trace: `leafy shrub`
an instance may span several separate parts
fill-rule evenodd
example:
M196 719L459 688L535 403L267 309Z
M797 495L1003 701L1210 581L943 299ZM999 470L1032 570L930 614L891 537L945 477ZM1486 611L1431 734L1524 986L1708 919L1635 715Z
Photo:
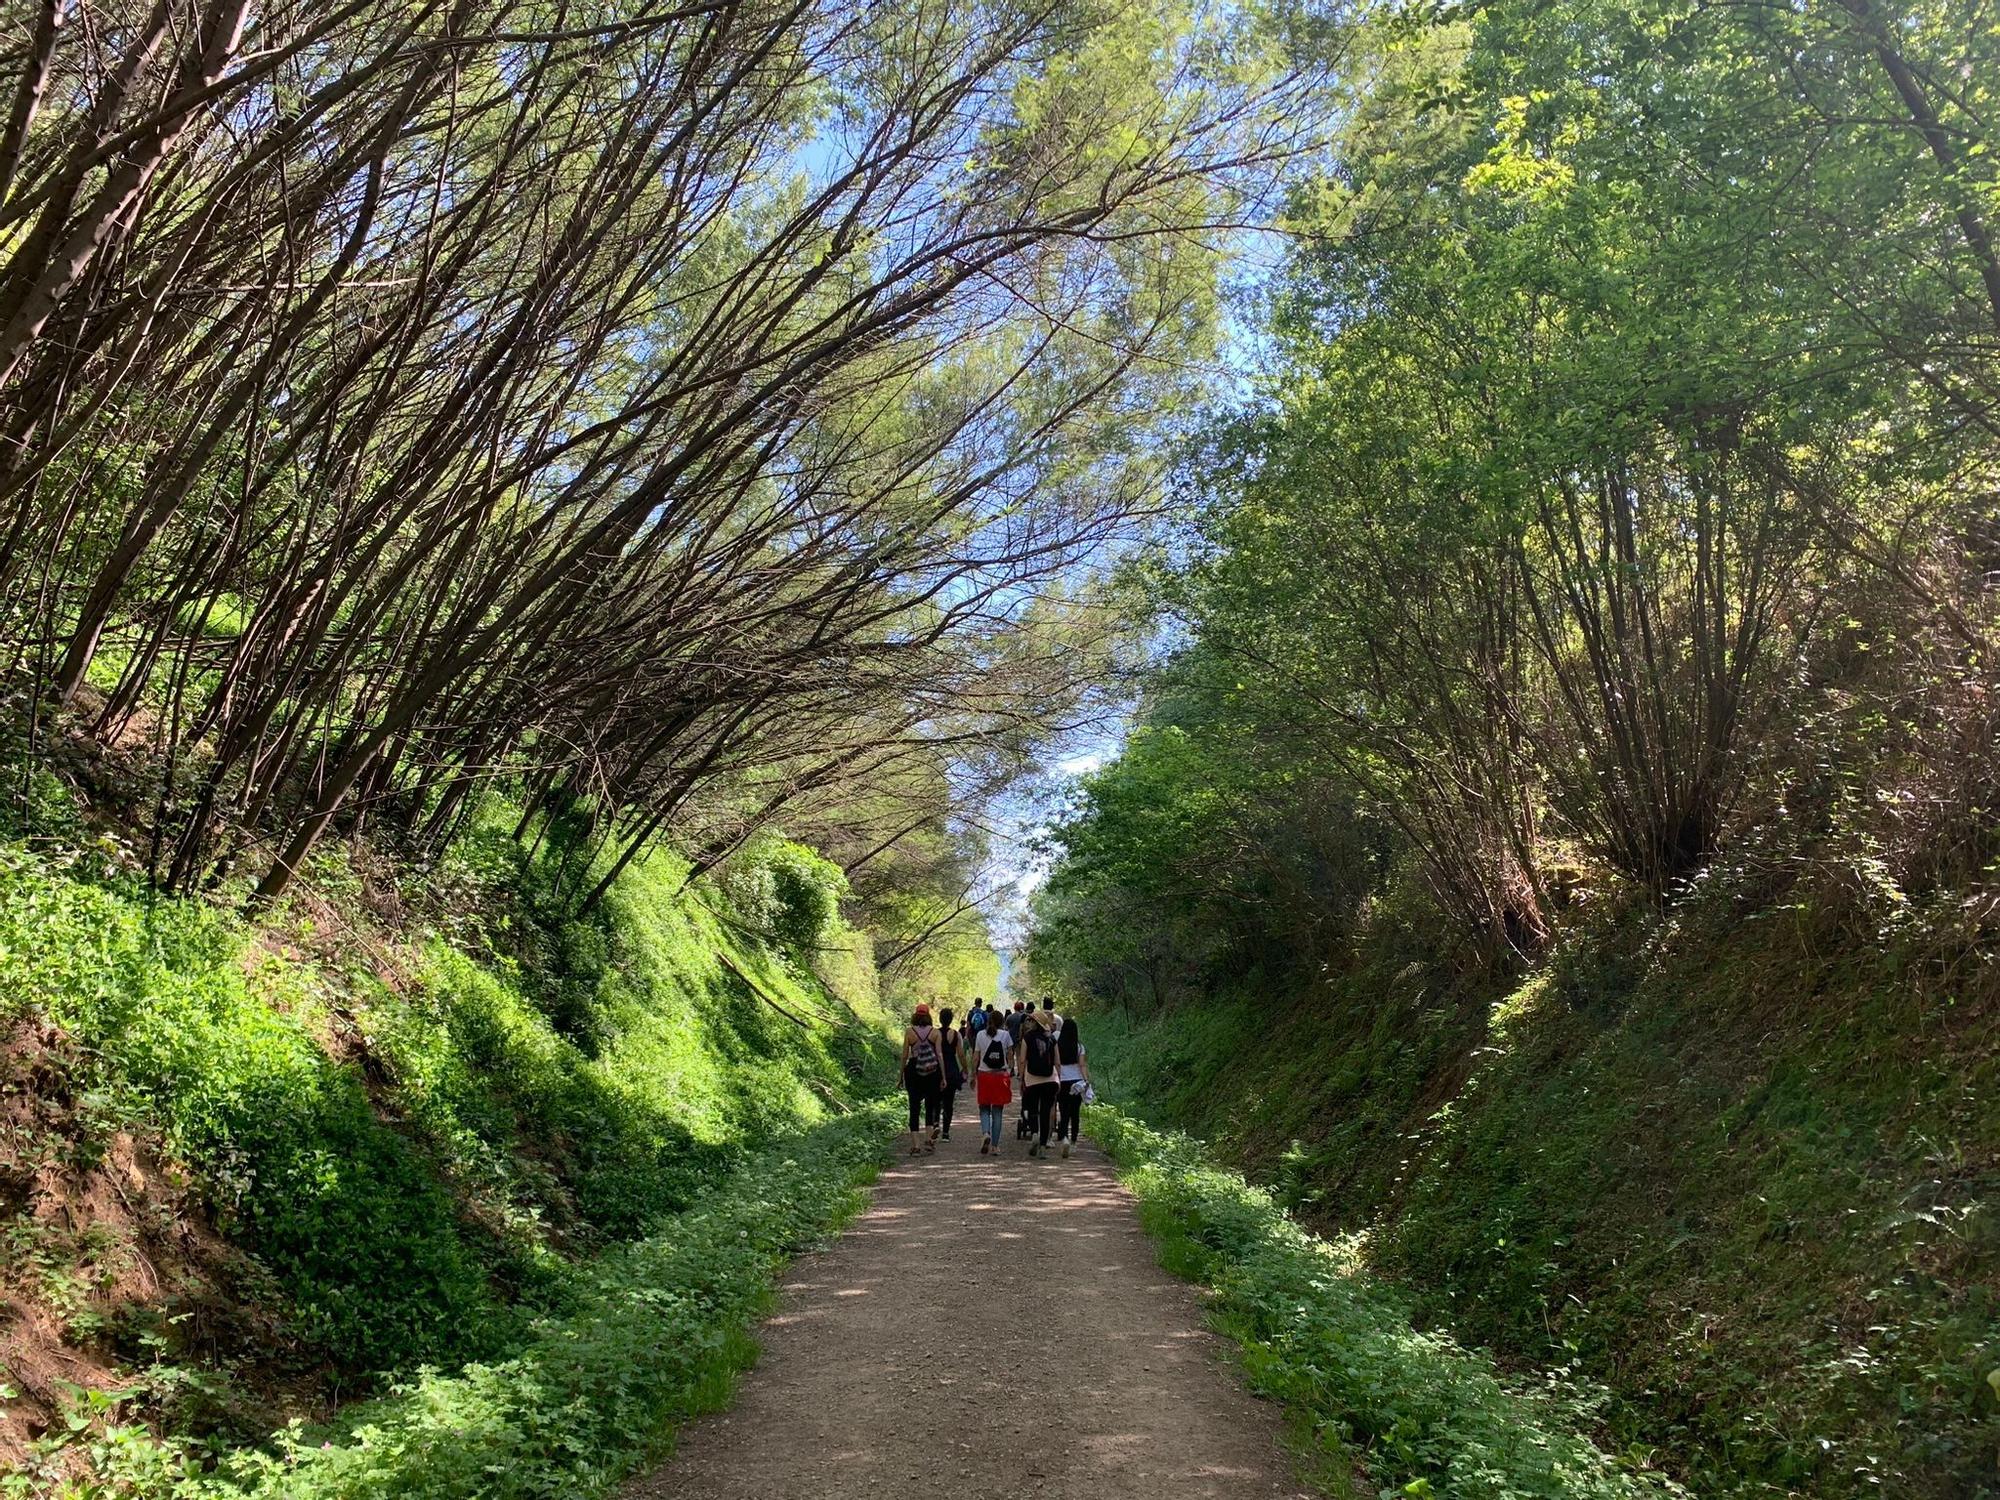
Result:
M609 1022L603 1011L603 988L619 957L610 914L602 904L587 912L578 912L575 892L577 851L588 842L587 834L561 820L533 854L489 819L467 843L469 859L483 866L484 883L507 893L521 918L515 933L526 990L560 1034L593 1055L607 1041Z
M36 1012L73 1034L96 1058L96 1086L123 1093L161 1123L171 1149L200 1173L223 1224L275 1273L292 1299L294 1331L346 1367L376 1370L495 1347L506 1324L486 1292L486 1269L458 1233L451 1201L414 1147L376 1118L357 1070L331 1061L306 1027L319 1006L297 969L253 948L242 925L193 903L149 899L140 891L53 879L32 857L17 852L0 855L0 1001L9 1016Z
M520 1217L620 1238L641 1232L653 1219L684 1207L736 1163L741 1142L701 1139L689 1128L670 1091L620 1086L617 1050L593 1058L563 1035L516 986L439 943L430 950L421 988L405 1001L384 995L363 1014L363 1026L393 1072L406 1112L436 1152L462 1180L501 1196ZM658 1017L663 1027L689 1027L699 1019L685 1014ZM797 1123L790 1114L772 1125Z
M459 944L497 950L482 964L440 939L427 945L417 986L405 995L374 992L360 1022L393 1074L402 1107L454 1177L499 1203L524 1238L532 1239L543 1221L586 1241L642 1235L662 1215L679 1211L773 1137L819 1121L856 1076L886 1068L887 1034L865 985L854 989L859 1015L820 988L808 973L717 916L707 882L688 883L688 863L668 849L652 849L633 861L588 917L563 917L558 875L570 851L553 839L531 854L511 837L519 812L496 801L453 850L438 892L454 911L484 911L482 930L459 931ZM571 1001L551 1000L562 986L574 986ZM564 1024L564 1006L588 1028Z
M154 899L136 887L72 880L38 855L0 851L0 1008L39 1015L68 1031L95 1058L93 1086L123 1095L197 1174L223 1228L276 1274L291 1334L346 1371L380 1371L502 1353L518 1339L525 1315L498 1300L502 1290L552 1296L567 1276L548 1246L548 1228L568 1231L574 1249L635 1237L697 1199L775 1135L825 1119L828 1096L879 1059L885 1039L867 1024L801 1026L753 992L739 971L798 1016L820 1005L797 977L724 931L698 902L673 899L685 867L665 853L636 863L604 906L622 958L599 974L589 1001L606 1038L593 1054L561 1034L517 966L483 967L439 941L426 950L416 986L399 995L371 983L338 998L379 1067L376 1085L401 1128L384 1122L358 1065L331 1060L320 1037L332 1027L323 975L270 953L242 921L192 902ZM475 1221L460 1212L468 1193L482 1205Z
M783 839L771 839L754 846L733 862L726 881L731 902L745 921L773 934L780 942L796 950L815 947L836 921L840 901L848 892L846 877L839 867L807 847Z
M816 945L838 916L839 901L848 889L845 875L839 867L808 848L786 842L770 860L777 911L774 927L781 940L797 949Z
M1577 1433L1593 1423L1602 1395L1556 1374L1537 1387L1501 1378L1488 1360L1439 1333L1415 1331L1399 1298L1359 1269L1342 1246L1302 1230L1263 1192L1214 1165L1190 1138L1145 1127L1113 1109L1099 1109L1092 1131L1121 1164L1170 1270L1212 1286L1218 1322L1242 1343L1252 1383L1285 1403L1336 1444L1360 1446L1376 1474L1413 1495L1446 1494L1457 1500L1629 1500L1640 1495L1681 1493L1662 1476L1625 1467Z
M755 1352L749 1331L767 1304L772 1274L785 1259L814 1243L860 1203L854 1186L879 1164L891 1136L885 1106L820 1126L752 1158L726 1184L647 1238L609 1252L582 1270L570 1311L538 1321L528 1342L512 1358L446 1375L429 1371L381 1399L351 1409L331 1428L314 1432L298 1424L276 1436L271 1451L230 1455L216 1472L203 1475L187 1445L151 1443L133 1436L96 1444L99 1492L149 1500L545 1500L601 1494L641 1463L666 1452L676 1423L721 1405Z
M25 744L7 726L0 726L0 764L7 767L7 778L12 784L0 791L0 837L33 837L57 848L80 848L90 841L90 831L68 786L46 766L28 760Z

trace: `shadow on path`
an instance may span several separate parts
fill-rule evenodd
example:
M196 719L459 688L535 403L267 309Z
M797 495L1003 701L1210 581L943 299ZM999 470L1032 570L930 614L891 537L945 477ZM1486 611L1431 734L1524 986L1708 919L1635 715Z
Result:
M762 1330L763 1357L730 1410L687 1426L675 1459L626 1487L627 1500L851 1500L935 1495L1127 1500L1240 1500L1307 1495L1283 1446L1279 1410L1249 1395L1221 1360L1222 1342L1204 1329L1198 1294L1157 1267L1134 1206L1107 1158L1086 1143L1073 1159L1029 1159L1009 1120L999 1158L981 1157L975 1117L930 1157L899 1156L878 1181L870 1207L828 1251L799 1260L785 1283L780 1311Z

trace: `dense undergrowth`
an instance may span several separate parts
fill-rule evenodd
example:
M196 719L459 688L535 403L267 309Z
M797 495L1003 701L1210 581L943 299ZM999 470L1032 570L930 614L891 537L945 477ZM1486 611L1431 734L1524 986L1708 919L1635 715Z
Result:
M1746 921L1692 907L1673 922L1594 933L1518 981L1453 977L1416 960L1422 934L1389 935L1320 985L1286 995L1260 985L1143 1017L1109 1008L1091 1015L1092 1057L1124 1098L1150 1116L1202 1134L1314 1227L1353 1236L1361 1262L1406 1289L1420 1326L1444 1327L1521 1368L1571 1367L1611 1389L1601 1420L1611 1448L1653 1450L1699 1494L1992 1496L2000 1441L2000 1115L1991 1106L2000 1078L2000 989L1981 950L1902 934L1856 944L1797 908Z
M645 1237L610 1251L579 1270L566 1313L537 1320L513 1357L447 1374L427 1371L380 1399L347 1409L333 1425L309 1431L295 1422L270 1449L237 1451L212 1470L198 1445L158 1442L132 1428L111 1429L87 1440L97 1483L138 1500L362 1500L503 1500L600 1494L643 1460L664 1453L676 1422L720 1405L755 1352L749 1331L767 1304L772 1274L784 1258L812 1244L859 1204L856 1183L880 1161L889 1135L884 1108L825 1124L747 1159L716 1189Z
M28 1494L91 1472L135 1476L214 1461L278 1494L503 1493L446 1450L477 1429L523 1495L587 1489L654 1441L662 1421L699 1403L742 1355L740 1330L774 1256L829 1219L881 1133L847 1115L887 1045L864 940L844 929L810 852L778 843L742 861L734 881L697 880L664 848L634 862L587 916L553 898L560 843L517 844L499 807L418 887L384 889L341 860L321 860L308 890L260 922L146 891L112 849L0 846L0 1020L7 1038L0 1182L8 1194L6 1435ZM274 1460L256 1446L281 1422L319 1424L353 1399L394 1387L400 1392L312 1438L349 1457ZM411 1488L417 1457L439 1488Z
M1372 1481L1388 1483L1382 1494L1448 1495L1460 1500L1615 1500L1674 1491L1660 1476L1610 1458L1576 1430L1590 1422L1603 1398L1588 1387L1552 1375L1540 1386L1502 1380L1487 1360L1458 1346L1448 1335L1415 1331L1400 1300L1356 1263L1351 1247L1313 1235L1293 1221L1271 1195L1217 1165L1186 1135L1156 1131L1108 1108L1093 1115L1093 1133L1119 1163L1170 1270L1211 1286L1217 1323L1241 1342L1250 1378L1259 1391L1282 1400L1332 1458L1360 1451Z

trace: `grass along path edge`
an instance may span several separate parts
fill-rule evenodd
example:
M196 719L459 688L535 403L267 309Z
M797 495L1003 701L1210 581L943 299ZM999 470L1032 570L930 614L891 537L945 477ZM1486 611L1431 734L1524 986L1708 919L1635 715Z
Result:
M209 1500L533 1500L600 1495L634 1470L671 1452L674 1430L691 1417L726 1406L738 1377L757 1357L752 1329L772 1304L774 1280L790 1258L824 1241L862 1207L865 1187L889 1156L891 1107L885 1103L813 1128L753 1156L722 1185L644 1238L613 1249L578 1270L583 1284L565 1315L539 1320L527 1345L510 1358L446 1373L429 1370L384 1397L359 1404L323 1430L296 1426L275 1436L268 1451L237 1450L208 1471L193 1445L152 1440L141 1428L110 1428L88 1438L95 1478L57 1494Z
M1264 1192L1210 1160L1200 1143L1184 1134L1153 1129L1106 1105L1092 1110L1091 1134L1117 1163L1167 1270L1210 1289L1212 1321L1239 1344L1251 1388L1283 1402L1297 1428L1337 1467L1344 1456L1360 1456L1381 1496L1449 1496L1453 1500L1615 1500L1686 1495L1683 1489L1649 1466L1651 1454L1608 1455L1584 1435L1604 1399L1601 1392L1563 1371L1549 1372L1540 1383L1502 1376L1487 1357L1441 1333L1417 1331L1395 1291L1360 1268L1351 1249L1303 1230Z

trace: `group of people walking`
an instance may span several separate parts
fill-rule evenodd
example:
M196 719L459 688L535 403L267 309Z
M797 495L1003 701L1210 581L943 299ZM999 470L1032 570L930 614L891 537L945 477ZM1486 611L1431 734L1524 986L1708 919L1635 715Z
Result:
M1001 1152L1004 1114L1018 1082L1021 1090L1020 1137L1029 1140L1029 1156L1048 1156L1053 1138L1066 1159L1078 1141L1083 1106L1094 1094L1076 1020L1056 1013L1052 1000L1044 996L1038 1009L1016 1000L1011 1009L975 999L963 1026L954 1025L955 1009L942 1007L934 1020L928 1004L918 1004L903 1039L901 1074L909 1102L910 1155L934 1152L939 1139L949 1139L956 1097L969 1078L973 1082L980 1118L982 1156Z

